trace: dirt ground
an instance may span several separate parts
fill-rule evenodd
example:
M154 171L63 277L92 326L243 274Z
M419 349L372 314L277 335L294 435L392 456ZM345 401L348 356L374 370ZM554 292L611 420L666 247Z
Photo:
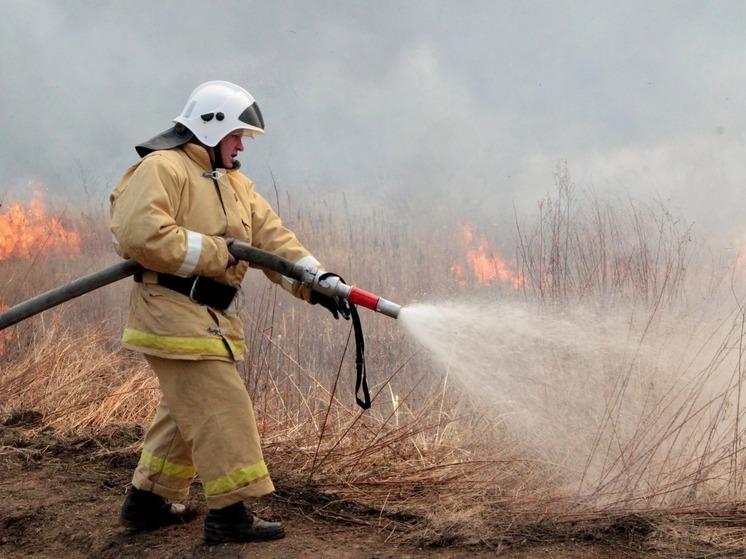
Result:
M266 543L205 546L202 539L204 508L197 483L187 504L199 507L201 514L189 523L145 533L130 533L118 525L117 517L137 456L132 445L140 433L126 432L104 439L62 439L29 427L21 422L0 427L0 558L136 558L147 557L191 559L200 558L264 558L285 559L304 557L323 559L448 558L482 558L499 556L511 559L547 558L560 559L610 559L675 556L641 551L640 545L628 546L617 537L612 542L597 537L590 541L562 541L540 544L518 544L498 549L488 546L448 546L420 548L385 530L370 511L333 507L321 496L305 490L296 483L274 476L278 491L258 504L257 513L264 518L283 522L287 535L285 539ZM285 480L291 489L283 489Z

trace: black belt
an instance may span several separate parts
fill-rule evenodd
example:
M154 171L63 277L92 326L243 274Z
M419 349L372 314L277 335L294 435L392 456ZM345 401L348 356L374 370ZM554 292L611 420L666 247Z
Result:
M226 285L204 276L194 276L186 278L170 274L156 273L156 284L168 288L190 298L193 302L206 305L219 310L224 310L228 309L239 291L239 287L235 287ZM143 282L143 273L138 271L133 277L135 282Z

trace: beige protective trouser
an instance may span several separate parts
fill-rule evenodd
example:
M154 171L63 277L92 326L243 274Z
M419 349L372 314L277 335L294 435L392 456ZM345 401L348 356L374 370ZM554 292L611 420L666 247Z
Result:
M200 478L209 508L219 509L244 500L268 494L274 490L262 453L252 403L234 363L218 361L193 361L166 359L145 355L147 360L159 380L162 394L154 419L145 436L142 454L133 477L133 485L139 489L152 492L171 500L183 500L188 494L190 485L198 473Z

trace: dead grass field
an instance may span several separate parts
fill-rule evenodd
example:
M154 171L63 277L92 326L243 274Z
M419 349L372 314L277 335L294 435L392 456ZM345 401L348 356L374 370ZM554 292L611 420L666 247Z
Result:
M110 286L15 326L0 353L0 492L0 555L11 557L208 557L291 557L313 554L322 557L515 557L740 557L746 553L746 516L743 511L742 346L744 308L734 276L712 266L700 272L691 228L656 204L603 199L576 191L565 168L559 166L556 191L540 204L538 216L516 219L515 230L474 226L471 245L465 246L460 223L409 223L375 211L340 213L337 207L297 207L283 199L283 219L330 268L357 285L403 304L468 297L473 301L509 298L529 305L573 308L588 303L608 309L625 302L636 310L632 353L652 339L663 341L655 360L631 359L603 385L589 444L582 443L590 463L579 485L570 488L563 464L547 460L493 408L456 380L393 320L362 312L374 408L363 413L354 406L349 324L331 320L325 311L289 299L254 271L244 284L247 302L243 312L249 349L242 371L253 399L269 465L279 491L261 504L263 512L288 524L289 538L264 547L228 546L211 552L201 546L200 521L133 540L116 527L116 514L138 455L139 438L157 403L158 390L142 359L120 349L118 341L126 307L127 281ZM9 305L114 262L105 221L86 214L67 222L81 234L83 250L75 254L52 254L3 260L0 303ZM674 363L668 326L673 322L692 326L683 362ZM510 279L486 282L473 266L480 264L497 269L496 257L501 254ZM572 370L573 354L564 351L553 364ZM677 365L672 371L641 370L649 362ZM190 499L200 504L199 486ZM587 371L575 367L581 383Z

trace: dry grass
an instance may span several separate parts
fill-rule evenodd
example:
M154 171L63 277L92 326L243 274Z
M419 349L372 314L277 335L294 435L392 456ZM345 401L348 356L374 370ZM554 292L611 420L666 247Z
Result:
M146 371L143 361L117 348L116 342L101 324L82 325L74 330L54 319L40 332L36 331L30 345L7 349L11 354L3 360L0 381L0 393L7 395L1 408L5 416L26 411L41 413L40 425L65 433L99 433L146 421L158 399L157 381Z
M637 311L631 358L606 370L598 424L587 450L589 458L579 486L570 491L562 466L540 459L494 409L487 410L465 388L454 383L388 318L363 314L374 408L364 413L354 406L349 324L330 320L325 311L291 301L254 272L245 283L247 304L243 312L249 351L241 368L254 401L268 461L284 487L303 487L327 496L320 513L336 514L341 503L361 508L370 523L428 546L457 542L501 546L519 542L612 537L640 541L666 552L731 551L744 540L737 503L743 496L742 377L744 305L734 294L719 324L706 321L706 312L691 302L722 300L712 294L723 287L738 290L717 274L691 279L694 255L691 229L658 205L603 201L591 192L578 199L565 166L557 167L557 192L542 202L532 224L516 223L515 247L522 288L516 296L528 302L561 307L587 303L610 309L631 302ZM127 301L125 281L15 327L0 356L0 411L6 419L31 410L42 415L38 427L69 433L106 433L126 425L147 425L158 397L157 385L142 360L119 349L118 339ZM282 201L285 221L327 265L352 282L400 303L454 295L460 289L452 280L450 268L461 257L456 224L407 223L374 211L342 219L337 206L296 211L290 200ZM112 262L105 224L84 213L79 224L86 248L86 257L5 263L0 302L10 304ZM674 383L658 369L674 354L667 346L651 358L642 351L653 341L670 341L675 335L666 326L682 312L690 344L706 341L677 365L681 380ZM726 535L712 531L719 523L738 527ZM503 287L484 292L488 297L506 297ZM572 355L558 356L565 365ZM483 228L495 238L501 232ZM631 401L636 415L629 421Z

